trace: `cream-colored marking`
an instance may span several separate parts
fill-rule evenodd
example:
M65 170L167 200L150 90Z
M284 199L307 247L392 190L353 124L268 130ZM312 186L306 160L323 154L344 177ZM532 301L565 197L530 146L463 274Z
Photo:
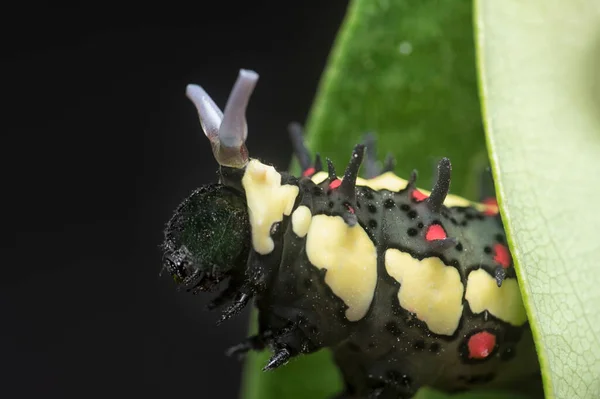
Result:
M388 274L398 281L401 285L398 293L398 297L401 307L416 314L417 318L425 322L431 332L442 335L452 335L456 330L463 312L462 297L464 289L457 268L445 265L438 257L431 257L420 260L413 258L410 254L394 249L388 249L385 254L385 264Z
M306 241L306 253L310 262L319 269L326 268L325 282L332 290L348 307L346 311L346 318L351 321L357 321L364 317L370 306L374 296L377 278L377 255L375 246L362 227L358 224L352 227L348 226L340 216L329 216L320 214L312 217Z
M384 189L390 191L399 191L407 187L408 181L397 176L391 172L387 172L368 180L362 179L357 180L357 185L370 187L372 189L377 191Z
M516 326L521 326L527 321L527 317L517 282L515 278L508 278L504 280L501 287L498 287L495 278L490 275L483 269L478 269L470 273L467 280L467 286L465 298L468 302L471 309L474 313L480 313L486 310L494 316L506 322Z
M247 165L242 181L242 185L245 191L248 207L250 224L252 229L252 241L254 250L260 254L269 254L274 248L274 243L270 235L270 231L273 224L282 220L284 215L291 215L294 203L299 191L298 187L294 185L281 185L281 176L274 167L265 165L253 158Z
M356 186L366 186L376 191L383 190L393 191L396 192L406 188L408 181L397 176L391 172L386 172L374 178L370 179L357 178ZM472 206L481 211L487 210L487 206L482 204L472 202L459 196L448 194L444 202L447 207L459 206L464 207ZM320 184L328 178L328 172L320 171L311 177L311 180L316 184ZM430 191L424 190L419 188L419 190L426 195L430 195ZM343 177L338 178L343 179Z
M328 173L323 171L319 171L321 172L318 172L311 177L311 179L314 183L318 185L319 184L326 180L328 177Z
M292 214L292 228L294 233L301 238L305 236L308 232L312 219L312 215L310 209L303 205L297 208Z

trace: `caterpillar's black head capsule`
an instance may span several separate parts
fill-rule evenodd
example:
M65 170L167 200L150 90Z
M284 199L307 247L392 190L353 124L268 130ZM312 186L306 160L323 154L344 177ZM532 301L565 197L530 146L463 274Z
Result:
M243 273L250 248L250 229L246 202L242 194L221 184L212 184L197 189L180 205L166 227L163 246L164 254L163 259L164 267L181 287L195 292L212 290L223 279Z

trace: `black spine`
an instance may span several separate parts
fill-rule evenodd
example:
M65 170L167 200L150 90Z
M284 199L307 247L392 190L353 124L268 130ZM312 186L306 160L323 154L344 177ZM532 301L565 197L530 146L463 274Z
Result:
M448 193L449 192L451 176L451 164L449 158L442 158L438 164L438 173L436 182L429 197L427 198L426 202L431 211L435 213L439 212Z
M303 171L311 167L311 157L310 153L306 147L304 143L302 126L298 122L293 122L288 125L288 130L293 147L294 153L298 160Z
M364 157L365 149L365 145L359 144L355 146L352 154L351 159L345 171L343 180L339 188L339 192L347 197L348 201L353 203L355 201L356 191L356 182L358 174L362 161Z

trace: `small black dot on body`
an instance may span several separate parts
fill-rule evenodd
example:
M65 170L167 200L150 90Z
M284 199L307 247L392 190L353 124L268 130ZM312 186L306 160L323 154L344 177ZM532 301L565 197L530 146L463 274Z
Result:
M389 198L385 200L383 204L386 209L390 209L394 207L395 206L395 202L391 199Z
M451 220L450 221L454 224L456 225L457 223L458 225L458 221L453 217L449 219Z
M319 186L315 186L314 188L313 186L312 192L314 196L321 196L323 194L322 190Z
M412 237L417 235L418 233L417 229L413 228L409 228L407 231L407 234Z
M376 213L377 212L377 208L374 204L370 203L369 205L368 203L368 211L372 213Z
M439 343L435 342L433 343L432 343L429 349L430 351L434 353L438 353L440 351L440 347Z
M400 207L401 210L406 211L408 211L412 208L407 204L401 204Z
M398 325L395 321L388 321L385 325L386 330L392 335L396 337L400 336L402 333Z
M455 248L457 251L461 251L463 250L463 246L462 243L458 243L455 247Z
M484 247L484 252L487 254L491 254L492 250L489 246L485 246L487 247Z
M495 376L494 373L486 373L488 374L474 375L470 376L466 379L466 383L471 385L484 384L489 382L493 380Z
M412 384L412 380L408 375L402 374L396 370L387 370L385 377L386 376L387 381L392 383L396 385L401 385L407 387L408 387Z
M500 356L501 360L506 361L507 361L515 357L516 353L515 349L511 347L506 347L500 354Z
M372 200L374 198L373 194L369 189L365 189L363 192L364 195L367 199Z
M417 217L417 212L414 210L412 210L407 213L408 217L411 217L409 218L413 219Z
M370 221L369 219L368 225L370 228L374 229L376 228L378 224L376 223L378 222L372 219Z
M333 208L334 206L334 204L331 200L328 204L329 209L330 208Z
M425 226L424 225L422 222L419 222L417 225L418 228L421 229Z
M354 352L361 352L361 348L355 343L354 342L350 342L347 344L347 348L350 350Z
M425 344L424 340L416 340L413 345L413 348L417 350L423 350L425 348Z
M401 384L407 387L411 385L412 383L412 378L410 376L406 375L402 375Z
M386 379L388 379L388 381L395 383L400 383L402 379L402 374L397 371L392 369L393 370L388 370L386 373Z

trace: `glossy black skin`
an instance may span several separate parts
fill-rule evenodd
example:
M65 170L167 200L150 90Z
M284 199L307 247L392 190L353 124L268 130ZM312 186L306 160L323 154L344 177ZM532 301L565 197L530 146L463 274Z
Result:
M178 284L196 293L200 291L211 291L217 288L218 284L226 278L237 277L243 273L250 249L250 225L248 219L247 205L242 193L220 184L212 184L198 188L179 205L165 229L165 239L162 246L164 267Z
M223 320L237 313L252 296L259 311L259 334L232 348L231 354L270 347L275 354L266 369L278 367L297 354L313 352L325 347L332 348L336 362L345 380L346 390L339 398L411 398L421 386L427 385L449 392L481 388L519 388L540 372L528 325L514 327L487 314L473 315L464 299L465 310L457 331L451 336L439 336L430 332L424 323L398 305L399 284L387 274L383 260L385 249L397 248L419 259L431 256L438 256L450 267L456 267L464 285L469 271L482 268L493 276L498 268L487 248L506 239L499 216L487 216L472 208L442 208L433 213L425 202L418 202L411 197L414 181L401 192L374 191L366 187L357 187L352 199L347 193L327 188L334 176L317 185L308 178L296 178L282 172L282 184L296 184L300 189L294 209L302 204L308 206L313 214L339 215L349 220L349 205L353 208L358 223L367 233L378 249L378 280L373 302L367 315L357 322L349 322L344 315L346 306L324 282L326 272L311 265L305 253L305 238L300 238L293 233L289 216L271 229L276 248L269 255L260 255L246 245L234 245L224 248L239 248L224 256L234 260L230 267L221 264L218 280L231 276L229 287L215 301L217 306L231 299L232 303L224 312ZM497 346L487 359L476 361L468 358L465 345L469 335L484 330L492 332L497 336ZM174 253L180 253L181 244L172 232L174 226L184 225L192 219L181 214L180 208L167 227L165 248L170 260ZM442 224L449 237L457 239L443 247L424 240L425 229L432 223ZM222 183L242 193L241 180L243 170L221 168ZM184 279L192 274L195 268L207 271L206 266L197 262L197 256L192 268L170 267L170 270L181 271ZM199 291L207 289L211 284L205 278L187 283L186 287ZM508 277L514 277L513 265L507 271ZM240 205L236 198L234 208L239 210ZM242 259L247 250L247 261Z

